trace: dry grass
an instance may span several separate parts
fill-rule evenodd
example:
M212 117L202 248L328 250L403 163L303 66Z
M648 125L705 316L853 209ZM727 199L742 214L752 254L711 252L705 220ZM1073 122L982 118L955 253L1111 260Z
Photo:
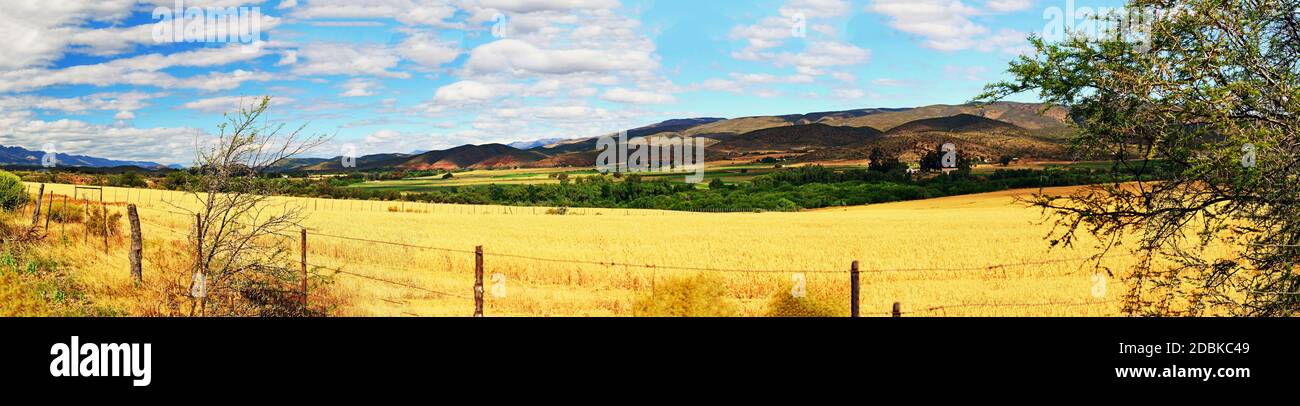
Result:
M795 213L700 214L656 211L581 209L564 216L546 215L544 209L407 204L403 212L388 212L393 203L278 199L279 203L305 206L311 211L307 226L315 233L389 241L465 251L484 245L487 275L487 316L632 316L638 305L659 299L667 281L694 276L698 271L556 262L500 256L506 254L581 261L748 270L803 270L834 273L805 273L808 296L823 307L821 313L848 314L849 263L861 261L863 312L883 316L897 300L910 314L944 316L1119 316L1118 296L1126 289L1111 277L1105 299L1093 298L1093 267L1078 261L987 269L992 264L1014 264L1088 257L1090 250L1049 251L1043 239L1049 227L1039 224L1038 212L1011 204L1014 191L981 195ZM313 293L313 300L337 304L334 314L350 316L466 316L472 313L473 254L374 244L319 236L309 238L309 262L457 296L447 296L347 275L336 275L333 284ZM193 219L166 211L185 204L180 193L106 188L105 200L138 202L146 238L145 289L136 289L129 283L124 243L116 243L107 256L95 244L83 245L75 233L67 244L50 247L67 257L97 302L135 314L171 314L176 305L165 303L177 280L188 281L184 237ZM708 280L721 285L722 298L735 315L768 316L793 286L792 272L710 272ZM1131 257L1103 259L1102 264L1118 271L1128 268ZM504 275L505 298L492 296L494 273ZM71 194L71 185L48 185L58 194ZM953 271L902 271L935 268L972 268Z

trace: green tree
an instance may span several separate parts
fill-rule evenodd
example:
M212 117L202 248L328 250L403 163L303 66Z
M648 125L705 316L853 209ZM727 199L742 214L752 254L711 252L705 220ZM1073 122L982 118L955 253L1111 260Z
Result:
M718 190L726 188L726 183L720 178L715 178L709 182L709 190Z
M886 152L878 147L873 147L869 154L869 160L868 169L874 171L885 173L902 170L906 170L906 164L902 163L896 154Z
M129 187L141 188L149 186L144 177L137 173L132 171L128 171L118 175L113 175L109 177L109 182L110 186Z
M1161 12L1144 35L1073 37L1057 44L1030 37L1035 53L1010 63L1012 80L989 85L979 101L991 101L1015 94L1036 91L1045 102L1069 108L1078 128L1072 143L1081 154L1109 158L1115 173L1138 174L1137 182L1100 184L1067 195L1039 194L1028 201L1055 217L1057 226L1052 245L1072 245L1081 233L1096 235L1101 253L1132 244L1138 259L1128 278L1124 307L1129 313L1155 315L1198 315L1295 316L1300 308L1300 275L1294 271L1300 263L1300 188L1293 166L1300 156L1300 22L1296 0L1134 0L1127 5L1128 12Z

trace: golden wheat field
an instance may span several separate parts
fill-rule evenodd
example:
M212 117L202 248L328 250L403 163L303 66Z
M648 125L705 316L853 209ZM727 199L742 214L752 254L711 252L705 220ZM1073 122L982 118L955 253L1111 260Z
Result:
M474 247L485 249L486 316L635 316L635 303L677 293L663 290L670 283L694 276L723 292L719 300L736 316L773 315L772 303L802 287L808 299L824 303L838 314L849 314L850 263L860 261L862 315L887 317L896 301L906 316L1120 316L1119 296L1126 290L1115 277L1099 283L1094 266L1083 259L1093 254L1088 243L1075 250L1050 250L1043 238L1050 230L1035 210L1016 205L1012 197L1020 191L794 213L690 213L612 209L576 209L565 215L546 214L546 209L283 198L274 201L307 209L308 257L314 272L333 282L311 292L311 300L331 304L335 316L467 316L473 314ZM140 207L145 249L145 285L188 279L185 241L194 219L175 212L192 204L183 193L152 190L104 188L105 202L134 202ZM87 240L76 230L52 225L48 233L60 241L49 248L61 250L94 301L127 310L128 314L148 314L157 299L130 287L125 240L112 241L106 255L101 241ZM1100 261L1117 272L1128 268L1131 257L1117 256ZM47 193L74 196L72 185L46 185ZM387 241L409 246L364 242L340 237ZM97 194L83 192L78 197L98 201ZM123 205L112 205L111 211L124 211Z

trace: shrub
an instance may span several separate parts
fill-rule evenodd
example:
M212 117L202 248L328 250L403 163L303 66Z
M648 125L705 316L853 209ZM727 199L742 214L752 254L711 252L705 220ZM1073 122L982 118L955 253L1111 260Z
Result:
M56 202L49 211L50 220L59 223L80 223L83 219L84 206L70 203Z
M0 209L7 211L17 210L28 202L29 197L21 180L18 176L6 171L0 171Z
M658 285L652 294L641 296L634 305L634 311L637 316L662 317L722 317L735 315L735 308L726 294L725 283L703 274L694 276L674 278Z
M107 216L107 225L105 221L104 211L92 209L85 223L89 233L96 236L104 236L105 232L114 237L122 235L121 225L121 221L122 214L117 212L110 212Z
M781 292L774 296L768 304L767 317L793 317L814 318L837 317L847 316L846 312L840 311L837 306L827 301L812 297L795 298L788 292Z
M560 215L562 216L568 214L568 207L560 207L558 208L553 208L547 210L546 214L551 215Z

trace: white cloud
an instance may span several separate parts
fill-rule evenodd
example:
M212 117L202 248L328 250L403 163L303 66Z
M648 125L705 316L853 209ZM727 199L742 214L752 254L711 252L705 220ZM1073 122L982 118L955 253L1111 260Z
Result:
M990 35L991 31L988 27L973 22L971 18L982 15L1013 12L1027 9L1033 5L1033 0L991 0L985 3L986 10L966 5L960 0L875 0L866 10L890 17L888 25L896 30L922 38L922 45L927 48L947 52L974 49L984 51L1001 50L1006 53L1016 53L1019 45L1009 45L1009 41L1004 37L1006 30ZM1024 36L1018 38L1023 42Z
M135 128L93 124L78 120L62 119L54 121L31 120L13 127L13 133L0 135L0 144L37 149L48 143L54 146L61 153L84 155L121 160L153 161L167 164L192 162L195 142L210 137L206 132L194 128Z
M400 58L390 49L359 44L325 43L311 43L299 48L299 63L295 64L292 70L295 74L307 76L321 75L370 76L397 78L409 78L409 74L390 70L399 64Z
M671 95L620 88L615 88L604 93L601 97L604 100L620 103L635 104L663 104L672 103L677 100Z
M436 68L453 61L463 52L457 43L442 40L427 32L419 32L410 36L396 47L398 54L405 59L427 68Z
M490 85L486 83L470 80L466 80L447 85L440 88L435 92L435 101L442 103L452 104L471 103L487 101L502 95L502 89L498 86Z
M642 70L656 68L658 64L647 51L634 49L612 50L578 49L543 49L524 41L513 39L503 39L477 47L471 53L465 67L472 73L486 73L505 72L517 74L552 74L595 73L628 70Z
M459 25L446 21L455 15L457 8L447 0L373 0L362 2L351 0L312 0L296 7L291 15L297 19L394 19L405 25L422 25L453 28Z
M58 85L87 85L103 87L117 85L148 86L166 88L176 87L209 90L220 90L230 88L248 80L263 80L269 78L268 74L247 72L238 70L229 74L215 72L197 80L191 79L179 79L161 70L174 67L214 67L254 59L265 54L265 50L248 52L238 45L218 48L207 48L164 55L158 54L149 54L128 58L118 59L96 64L72 66L60 69L30 68L6 71L0 70L0 92L16 92L33 90Z
M181 107L185 109L194 110L202 112L216 114L237 112L254 106L260 100L261 96L222 96L195 100L190 102L184 103ZM270 106L284 105L295 101L291 98L283 97L273 97L270 102Z
M1034 6L1035 0L988 0L985 5L992 11L998 13L1014 12L1026 10Z
M792 16L798 13L802 13L808 18L824 18L844 16L848 14L853 10L848 0L787 0L785 4L779 9L782 16Z
M375 95L374 91L380 86L378 81L360 78L354 78L343 84L344 92L338 95L341 97L367 97Z
M61 58L71 42L72 37L85 30L79 26L88 22L98 22L111 23L120 21L128 16L135 0L107 0L94 2L50 1L31 1L5 2L4 12L0 14L0 38L5 38L0 44L0 69L10 69L46 66Z
M125 92L123 93L101 93L65 98L57 98L45 96L27 95L0 97L0 110L11 110L26 109L56 111L73 114L81 114L93 111L106 111L131 112L148 106L147 100L163 96L139 92Z
M617 0L476 0L466 1L467 4L475 4L480 7L519 13L530 13L542 11L554 11L588 9L608 9L621 6Z
M296 64L298 61L298 54L296 50L286 50L282 52L280 60L277 62L276 66L286 66Z

